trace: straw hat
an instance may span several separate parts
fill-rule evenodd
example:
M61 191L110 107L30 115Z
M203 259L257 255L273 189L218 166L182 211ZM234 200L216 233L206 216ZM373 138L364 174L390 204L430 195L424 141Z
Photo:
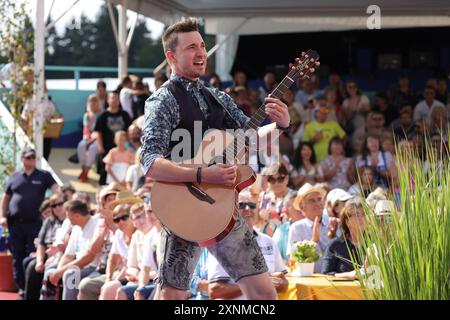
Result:
M99 200L102 201L103 201L106 196L112 194L117 194L118 192L118 190L116 190L110 187L110 184L109 186L102 188L99 193Z
M293 206L295 209L300 210L300 204L303 199L307 196L312 193L319 193L323 199L325 197L327 192L322 188L314 186L309 183L306 183L298 190L297 195L294 201Z
M135 196L132 192L128 191L121 191L123 192L118 192L115 200L108 204L107 208L112 211L118 205L123 204L127 204L132 205L138 203L144 203L142 199L138 197Z

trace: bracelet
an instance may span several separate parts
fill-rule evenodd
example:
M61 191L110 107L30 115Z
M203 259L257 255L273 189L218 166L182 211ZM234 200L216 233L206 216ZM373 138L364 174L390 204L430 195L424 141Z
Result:
M276 129L280 130L281 131L288 132L291 126L291 124L289 121L289 125L286 127L285 128L278 125L278 122L276 125Z
M198 184L201 184L202 181L201 172L202 167L198 167L197 169L196 178Z

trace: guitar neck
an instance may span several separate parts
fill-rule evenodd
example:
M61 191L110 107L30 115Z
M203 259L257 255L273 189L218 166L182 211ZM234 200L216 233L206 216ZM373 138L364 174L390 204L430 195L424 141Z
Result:
M265 103L263 103L243 128L243 132L239 132L234 138L234 142L225 149L223 155L229 164L231 159L238 160L244 159L246 152L246 142L245 133L251 130L255 133L266 118ZM303 60L297 58L297 61L292 67L283 79L270 94L270 96L277 99L281 99L286 91L291 87L294 82L302 76L305 78L309 77L309 70L313 67L315 62L319 59L317 52L309 49Z
M291 70L270 94L270 96L279 99L281 99L286 91L290 88L295 81L294 79L298 78L298 70ZM265 103L263 103L258 109L253 116L249 122L245 125L244 130L253 129L257 130L261 125L267 116L265 110Z

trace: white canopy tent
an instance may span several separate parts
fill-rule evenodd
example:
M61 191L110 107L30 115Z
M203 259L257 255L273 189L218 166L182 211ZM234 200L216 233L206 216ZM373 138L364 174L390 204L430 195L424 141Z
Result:
M128 50L136 23L137 14L128 35L126 10L130 10L168 25L185 17L193 16L205 18L205 33L217 35L217 46L210 51L210 55L216 51L216 71L223 80L228 80L237 49L239 35L355 30L366 29L368 19L373 12L367 9L373 4L372 0L258 0L104 0L107 2L118 49L119 78L127 73ZM381 20L381 28L393 28L450 26L450 2L446 0L380 0L375 4L380 8ZM44 41L45 37L44 10L44 0L36 0L35 66L37 71L44 70ZM35 102L39 106L42 100L44 74L40 72L36 78L35 91L36 95ZM35 130L35 138L38 155L42 154L42 137L41 130ZM120 5L118 23L116 23L112 10L112 4ZM41 128L41 115L37 114L35 124L36 128ZM79 1L75 0L72 6Z
M205 19L205 30L207 34L214 34L217 38L217 43L221 44L217 51L216 58L216 71L223 80L230 80L230 72L236 53L239 35L289 33L328 31L359 30L367 28L367 21L373 11L367 9L375 2L368 0L280 0L275 1L257 0L168 0L161 1L153 0L125 0L129 9L162 22L167 25L188 16L201 17ZM416 0L380 0L375 3L380 8L381 20L381 28L395 28L443 26L450 26L450 2L443 0L420 1ZM117 4L124 4L124 0L110 0Z

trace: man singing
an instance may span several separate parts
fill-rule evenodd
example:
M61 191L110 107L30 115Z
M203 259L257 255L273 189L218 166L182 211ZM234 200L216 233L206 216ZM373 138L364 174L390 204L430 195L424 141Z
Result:
M146 176L164 182L201 182L226 186L233 186L236 179L236 165L216 164L202 169L198 178L198 169L182 167L167 158L175 144L171 139L172 132L176 129L186 129L194 138L194 121L202 121L203 134L207 129L241 129L249 120L228 95L216 89L205 88L199 78L204 75L207 61L207 54L204 42L198 30L198 22L194 19L188 19L170 26L163 35L163 45L166 58L172 69L170 79L147 100L145 108L145 125L143 131L141 161ZM244 295L249 299L276 299L276 291L270 279L264 259L253 233L247 226L243 218L239 217L232 230L224 239L207 248L216 258L230 276L240 287ZM190 280L201 251L197 243L190 242L180 238L165 228L162 235L162 255L158 279L157 299L185 299L189 286ZM274 122L258 129L258 137L265 137L272 132L288 128L290 120L287 106L279 100L271 97L265 99L267 114Z

